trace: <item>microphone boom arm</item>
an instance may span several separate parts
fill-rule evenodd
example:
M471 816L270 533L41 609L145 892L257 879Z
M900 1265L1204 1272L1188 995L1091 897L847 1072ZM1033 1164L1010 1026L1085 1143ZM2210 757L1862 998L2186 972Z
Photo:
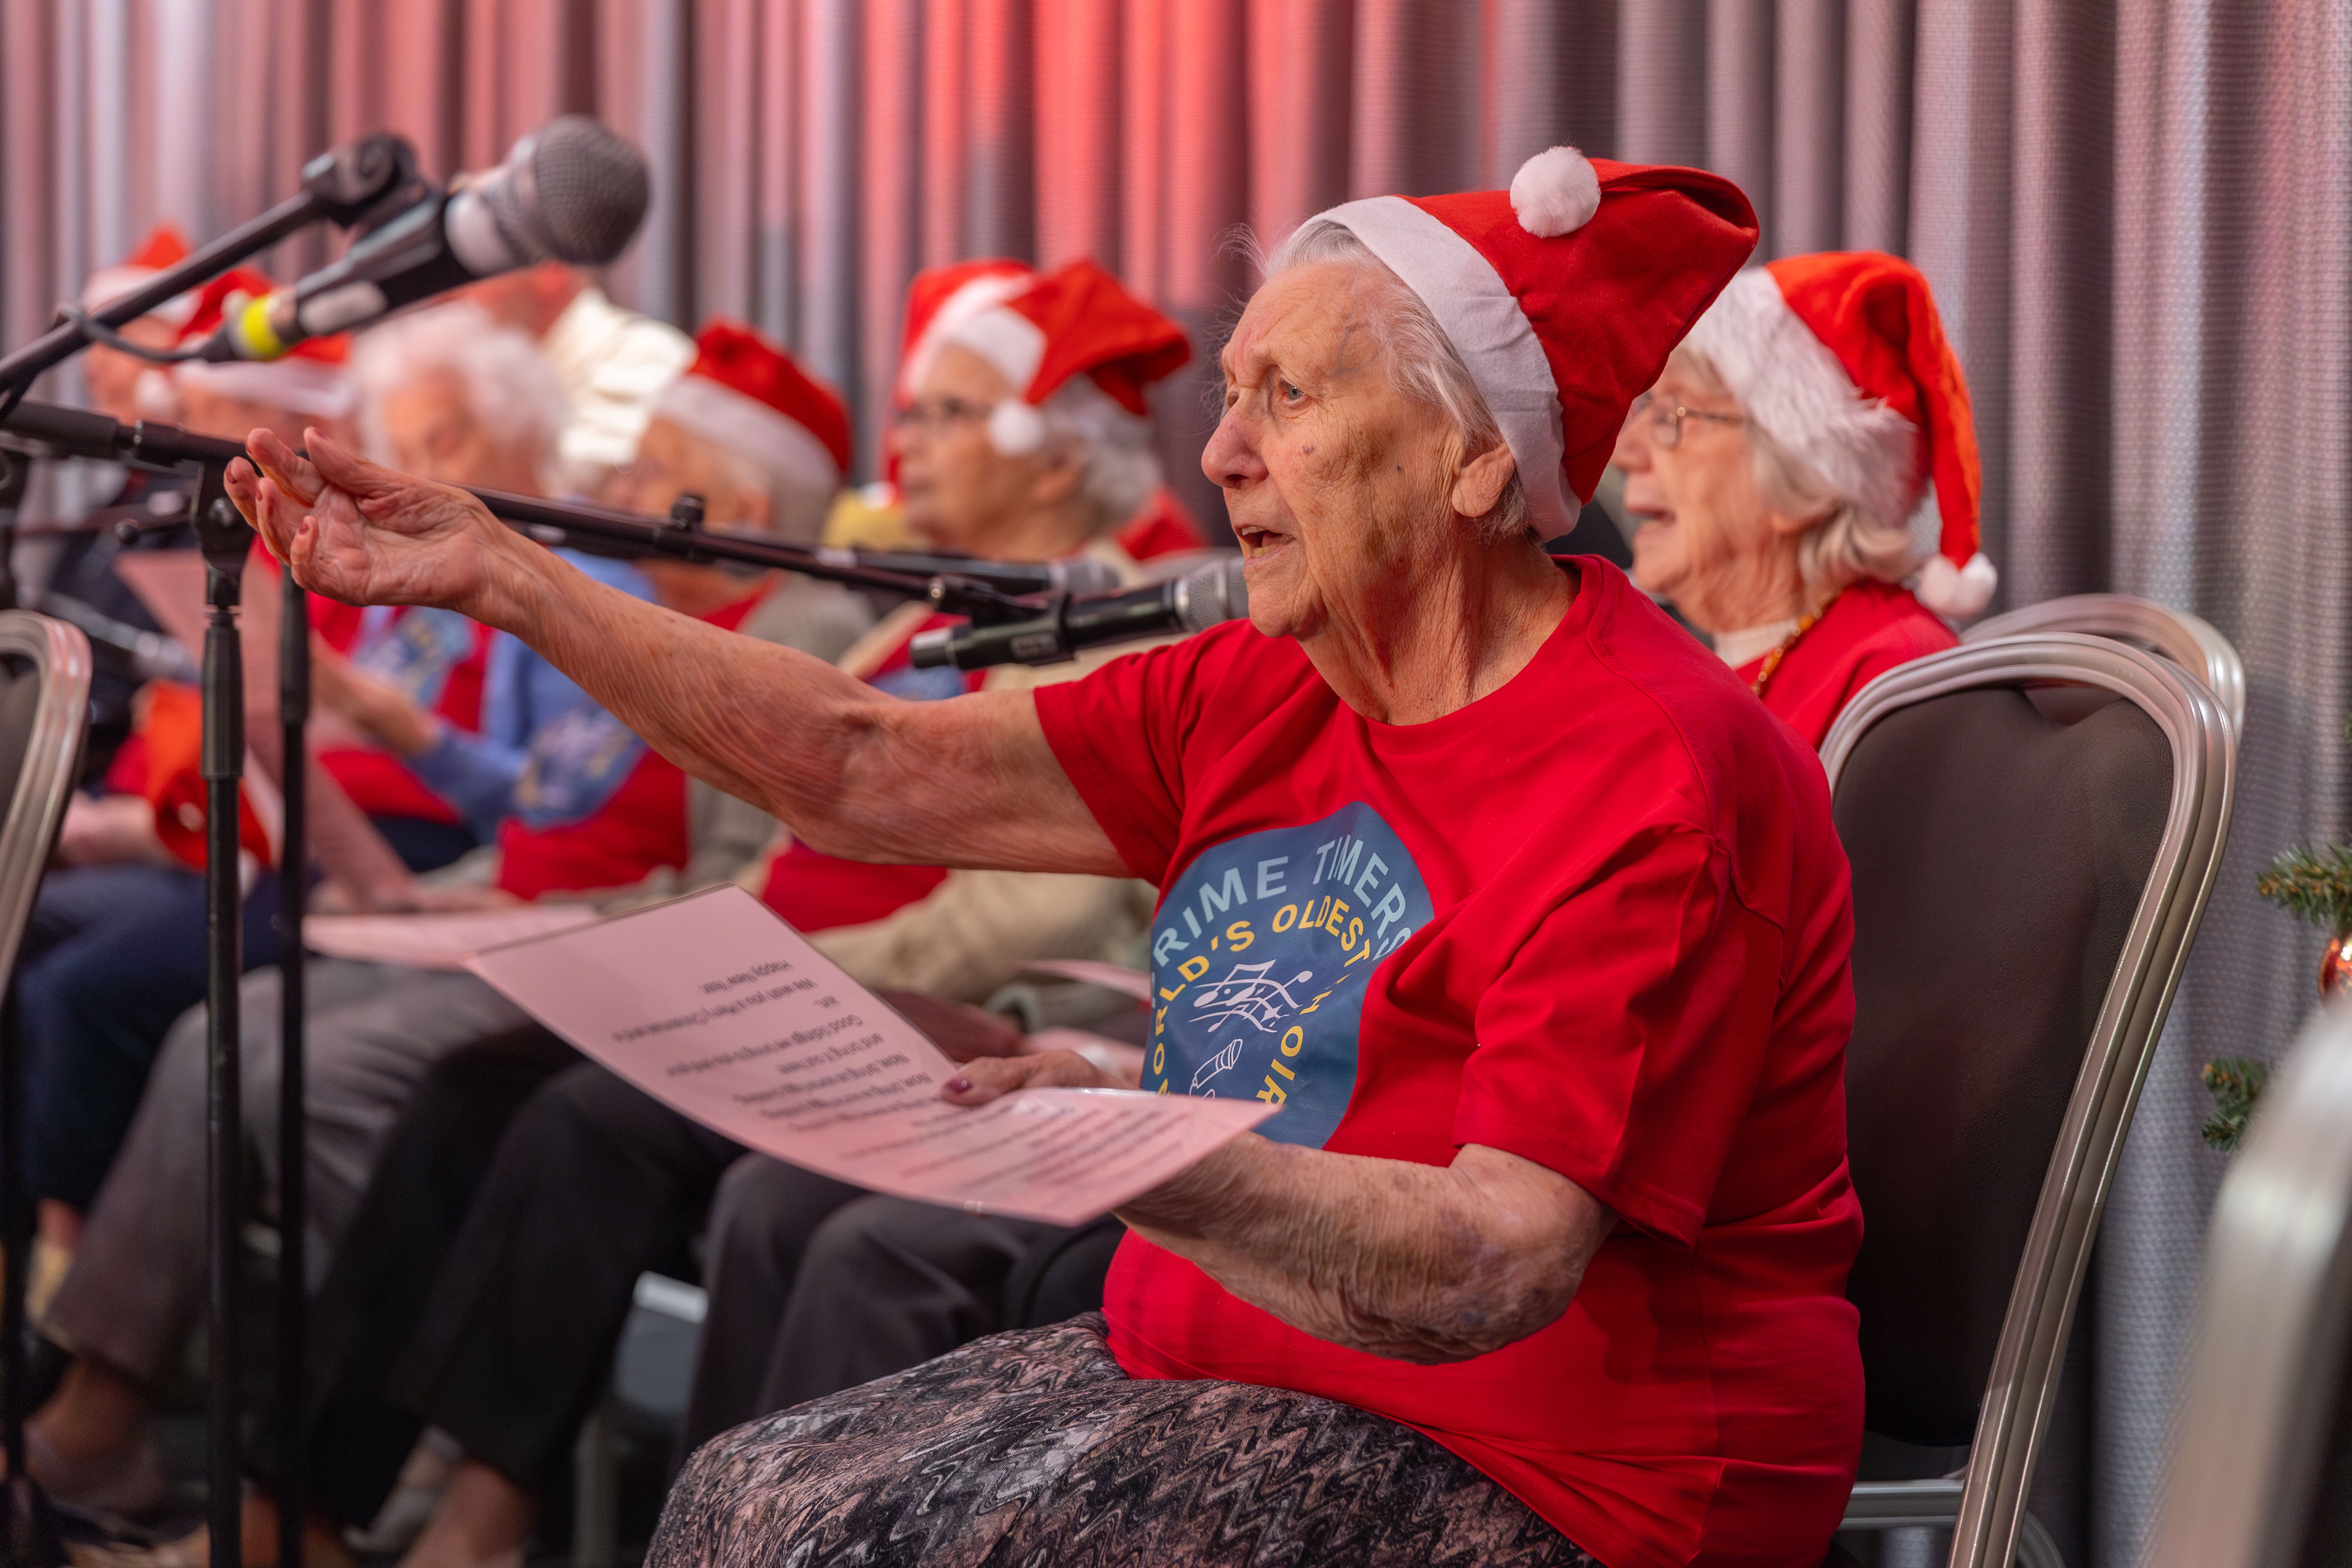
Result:
M988 623L1033 616L1050 608L1051 595L1012 594L974 574L894 569L890 556L803 546L753 537L707 531L699 526L699 506L685 497L668 520L485 489L468 489L496 518L541 542L627 557L665 556L695 563L730 561L929 600L943 611ZM246 454L241 445L156 422L122 425L103 414L27 401L0 416L0 430L64 455L173 470L191 466L221 469ZM911 558L925 566L953 558ZM995 564L974 562L977 570Z
M379 132L348 147L320 154L303 168L303 191L205 245L131 291L89 314L89 320L107 328L121 327L314 222L324 219L346 226L362 225L418 185L419 177L414 147L398 135ZM0 361L0 408L21 397L40 374L86 347L91 339L82 321L66 320Z

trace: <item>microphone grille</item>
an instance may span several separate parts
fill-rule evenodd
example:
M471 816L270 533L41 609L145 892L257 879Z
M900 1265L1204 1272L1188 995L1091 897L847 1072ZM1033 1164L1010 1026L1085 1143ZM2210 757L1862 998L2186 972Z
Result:
M644 155L632 144L593 117L569 113L548 123L518 142L500 178L489 181L484 193L506 232L535 253L532 259L554 259L576 265L602 266L618 258L640 228L650 201L650 174Z
M1072 595L1097 595L1114 592L1121 588L1119 574L1105 563L1087 556L1072 556L1057 564L1062 587Z
M1180 613L1184 631L1196 633L1229 620L1243 618L1249 615L1243 556L1229 554L1194 569L1183 578Z

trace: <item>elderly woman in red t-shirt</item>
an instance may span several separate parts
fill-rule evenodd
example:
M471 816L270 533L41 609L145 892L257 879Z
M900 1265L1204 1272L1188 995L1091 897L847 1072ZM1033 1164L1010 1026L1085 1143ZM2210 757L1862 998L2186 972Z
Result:
M1312 220L1281 247L1224 351L1225 413L1203 456L1250 558L1251 617L1054 687L899 704L810 658L753 647L601 588L499 527L464 495L368 467L324 438L303 458L265 434L234 489L303 582L341 599L446 603L527 639L684 766L772 809L819 847L861 858L1138 875L1160 886L1148 1090L1261 1098L1280 1113L1131 1204L1103 1316L992 1341L714 1438L683 1473L651 1561L1205 1561L1245 1539L1262 1560L1584 1564L1817 1563L1840 1515L1860 1447L1862 1386L1846 1277L1862 1224L1846 1170L1842 1058L1852 1019L1847 879L1817 761L1716 661L1605 564L1543 554L1603 468L1627 408L1754 245L1749 205L1714 175L1602 163L1552 149L1502 192L1352 202ZM1066 1053L973 1062L942 1091L968 1104L1031 1084L1115 1082Z
M1626 473L1625 506L1639 521L1632 576L1713 637L1716 651L1772 710L1817 747L1853 695L1886 668L1956 644L1947 621L1980 615L1994 589L1994 568L1978 550L1979 465L1967 389L1923 277L1906 260L1862 251L1788 258L1738 276L1700 320L1626 422L1614 461Z

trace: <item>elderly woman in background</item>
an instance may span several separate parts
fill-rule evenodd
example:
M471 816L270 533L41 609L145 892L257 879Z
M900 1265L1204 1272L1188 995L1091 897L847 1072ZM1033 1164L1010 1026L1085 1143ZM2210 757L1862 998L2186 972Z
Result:
M1629 511L1638 520L1633 578L1713 637L1716 651L1770 709L1817 747L1847 701L1880 672L1956 643L1946 619L1971 619L1988 605L1996 577L1978 548L1979 463L1966 385L1923 277L1907 262L1879 253L1837 253L1784 258L1736 278L1671 357L1660 380L1635 405L1616 449Z
M903 705L805 658L737 645L568 573L499 528L469 497L370 467L321 436L305 458L263 432L232 490L309 586L341 598L452 604L539 646L688 767L772 806L806 839L849 856L1139 875L1163 889L1151 947L1160 992L1146 1089L1260 1098L1280 1113L1130 1204L1103 1317L988 1342L706 1444L676 1489L651 1560L666 1564L831 1560L1199 1561L1246 1539L1261 1561L1816 1564L1841 1514L1860 1447L1862 1384L1845 1276L1859 1239L1839 1091L1851 1005L1848 886L1817 761L1708 656L1612 570L1543 555L1599 477L1629 405L1755 244L1753 212L1733 186L1707 174L1595 163L1555 148L1501 192L1349 203L1286 241L1224 351L1225 413L1204 455L1250 560L1251 617L1055 687ZM975 1060L941 1092L969 1104L1030 1084L1116 1084L1076 1054Z

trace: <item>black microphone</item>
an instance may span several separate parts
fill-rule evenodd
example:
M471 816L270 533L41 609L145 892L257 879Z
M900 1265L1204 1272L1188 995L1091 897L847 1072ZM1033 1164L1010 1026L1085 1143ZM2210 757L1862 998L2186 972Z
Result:
M241 307L203 344L201 357L207 361L274 360L302 341L366 324L401 307L490 276L546 260L600 267L615 259L635 236L650 202L650 175L642 153L590 116L562 116L518 140L504 164L478 175L461 176L450 193L429 188L424 199L372 230L340 260Z
M1248 615L1243 557L1230 554L1165 583L1113 595L1059 598L1033 618L995 623L972 623L920 633L910 646L910 662L918 668L983 668L1013 662L1035 666L1068 661L1081 647L1140 639L1172 633L1192 634Z
M992 561L948 551L931 552L883 551L820 546L813 552L819 560L831 564L891 571L919 577L943 576L979 580L1010 595L1049 594L1091 595L1115 591L1121 579L1106 563L1081 554L1043 563Z

